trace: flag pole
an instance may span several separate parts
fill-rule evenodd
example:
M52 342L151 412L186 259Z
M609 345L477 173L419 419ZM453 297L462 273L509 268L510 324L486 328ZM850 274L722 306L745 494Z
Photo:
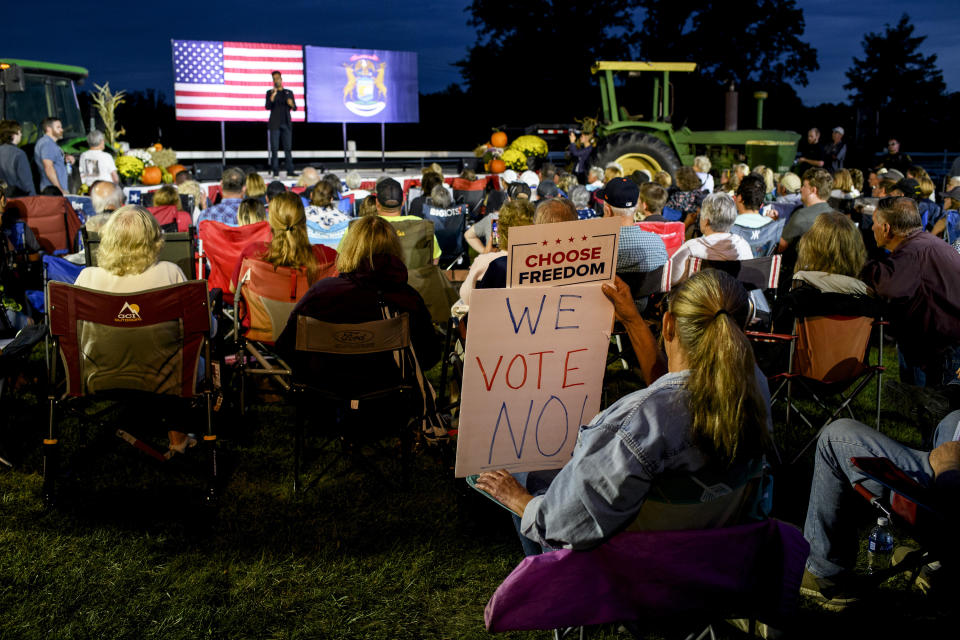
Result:
M220 122L221 143L222 161L222 166L225 167L226 165L225 135L225 123L222 119Z
M349 162L348 157L347 126L346 122L342 122L342 136L344 155L344 163L346 164Z
M385 165L385 123L381 121L381 156L382 170L386 170Z

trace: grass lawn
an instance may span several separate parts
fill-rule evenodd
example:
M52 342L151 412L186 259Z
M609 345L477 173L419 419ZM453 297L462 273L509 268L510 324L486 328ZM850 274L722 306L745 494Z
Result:
M453 479L451 470L430 455L417 458L411 487L402 490L365 474L342 474L324 479L302 497L291 494L292 412L279 403L259 404L244 422L229 413L218 414L222 468L227 480L219 510L213 514L201 504L203 457L197 448L161 466L109 435L96 457L67 446L61 497L57 509L45 509L40 500L40 443L46 418L42 386L28 383L4 399L0 451L16 468L0 467L0 638L484 638L483 608L491 593L522 557L509 517L499 508ZM868 602L842 614L830 614L804 603L794 624L795 637L854 635L861 637L952 637L958 620L953 601L919 595L901 580L889 582ZM891 393L885 396L883 421L885 432L915 446L938 417ZM804 461L777 474L777 517L802 525L812 467L812 453ZM685 637L682 620L659 624L652 637ZM623 373L610 372L608 383L613 397L632 387ZM143 407L128 407L115 423L147 418ZM780 424L781 440L791 452L807 430L784 434ZM627 637L612 626L595 630L591 637ZM548 632L506 634L518 638L547 638ZM743 637L733 629L719 628L722 637ZM892 348L885 359L897 379ZM162 444L165 426L157 426L155 443ZM875 515L863 504L864 525ZM34 358L32 374L38 374L43 360ZM67 424L65 444L78 429Z

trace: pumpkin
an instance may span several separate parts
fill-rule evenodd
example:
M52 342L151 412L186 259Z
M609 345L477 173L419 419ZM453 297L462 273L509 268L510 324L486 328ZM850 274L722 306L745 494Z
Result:
M502 131L498 131L493 133L491 137L491 145L495 147L502 148L507 146L508 139L506 134Z
M186 170L186 167L180 164L174 164L166 167L166 171L170 174L174 179L178 173Z
M154 151L162 151L163 147L161 143L156 143L150 148Z
M496 158L491 161L490 166L490 171L495 174L499 174L506 170L506 165L504 161L500 158Z
M160 184L162 179L162 173L159 167L154 166L150 167L146 167L143 171L141 179L142 183L149 186Z

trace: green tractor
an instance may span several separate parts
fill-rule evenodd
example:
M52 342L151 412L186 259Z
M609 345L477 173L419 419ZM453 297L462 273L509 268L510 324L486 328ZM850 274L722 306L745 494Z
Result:
M7 58L0 58L0 118L20 121L23 133L22 146L34 144L43 133L39 128L40 122L47 117L56 117L60 119L64 130L64 137L61 146L65 152L76 154L86 149L86 133L76 94L75 84L83 82L88 76L88 70L78 66Z
M764 165L777 172L787 171L794 161L800 135L794 132L761 129L763 99L767 97L762 91L754 94L757 99L757 130L692 131L685 127L675 130L670 122L671 109L670 72L693 72L696 68L695 62L657 63L633 61L597 61L592 68L592 73L598 75L603 115L596 131L598 142L598 165L603 166L611 162L619 162L627 176L640 168L649 171L652 175L661 170L674 174L681 165L692 165L695 155L706 155L717 170L726 169L739 162L746 162L749 166ZM614 77L615 72L628 72L633 76L645 72L661 72L663 77L654 77L651 119L630 115L617 101Z

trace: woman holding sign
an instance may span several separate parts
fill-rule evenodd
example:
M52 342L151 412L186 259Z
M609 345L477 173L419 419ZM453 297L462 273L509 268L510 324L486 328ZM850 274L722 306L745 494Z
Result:
M748 296L742 286L728 274L709 270L696 274L672 291L663 321L662 340L665 354L660 352L645 322L640 318L628 287L618 277L614 285L603 285L605 295L614 303L616 317L626 327L649 386L620 399L581 429L572 458L543 492L533 495L505 470L481 474L475 484L520 516L520 533L534 542L549 548L588 548L626 529L691 529L724 526L744 514L752 497L744 480L752 475L770 442L769 392L743 330L751 313ZM686 484L697 487L698 495L712 493L704 489L727 488L698 508L671 508L654 499Z

